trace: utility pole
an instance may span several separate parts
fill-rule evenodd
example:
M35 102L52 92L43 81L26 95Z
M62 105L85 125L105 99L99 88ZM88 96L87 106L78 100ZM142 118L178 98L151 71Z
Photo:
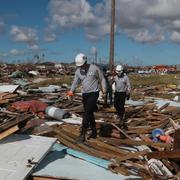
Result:
M112 73L114 65L114 34L115 18L115 0L111 0L111 25L110 40L110 48L109 63L109 68L111 73Z

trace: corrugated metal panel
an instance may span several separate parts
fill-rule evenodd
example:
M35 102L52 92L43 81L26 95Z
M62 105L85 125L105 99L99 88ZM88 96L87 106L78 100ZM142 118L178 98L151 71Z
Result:
M32 164L31 167L28 167L28 159L33 159L33 162L39 162L49 151L53 145L56 141L56 138L51 138L38 136L30 135L23 135L17 134L19 135L12 135L0 141L0 179L3 180L22 180L27 178L29 174L32 170L37 164Z
M42 176L60 178L74 179L83 180L122 180L126 179L126 177L122 175L118 174L120 175L115 174L110 171L98 166L83 160L74 157L67 154L65 150L68 148L64 146L60 147L58 144L58 148L55 147L43 160L36 168L33 174L33 176ZM136 176L130 176L127 178L133 178Z

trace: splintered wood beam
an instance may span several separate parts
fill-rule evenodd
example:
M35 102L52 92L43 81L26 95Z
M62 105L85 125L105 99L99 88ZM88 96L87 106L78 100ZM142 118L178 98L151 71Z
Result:
M171 159L180 159L180 149L176 149L178 150L166 151L157 151L151 152L147 154L148 159L154 158L157 159L168 159L166 158Z
M170 103L165 103L165 104L157 110L160 112L164 109L169 106Z
M112 144L113 145L119 145L123 144L136 146L141 145L146 145L154 147L169 148L173 147L172 146L172 144L157 142L147 141L149 142L145 141L138 141L126 139L118 139L110 138L112 139L108 138L103 138L101 137L100 139L107 142L108 143Z
M124 131L117 126L113 123L110 124L114 127L120 132L128 138L128 139L133 140L133 138L132 138Z
M102 151L103 148L103 152L109 153L122 156L125 154L126 154L126 152L119 149L118 148L111 145L98 140L98 138L96 139L91 139L86 141L86 143L94 148L94 149ZM66 135L68 135L68 137L72 137L72 138L76 136L77 138L79 134L77 131L78 130L76 130L70 126L63 126L63 130Z
M141 156L143 156L147 154L148 152L148 150L142 150L144 151L140 151L132 153L126 153L128 154L122 157L116 157L118 162L127 161L125 160L133 159L137 159Z
M77 130L75 132L74 128L72 128L68 126L56 127L54 125L53 129L57 134L56 136L61 143L69 147L86 153L93 156L98 157L109 160L109 159L114 158L115 160L118 156L120 158L124 156L125 154L125 152L121 150L120 150L116 147L114 147L103 142L101 142L97 139L98 140L93 140L93 139L85 141L84 143L77 143L77 139L76 141L77 135L76 136Z
M11 122L4 123L1 125L0 126L0 132L2 132L12 127L13 126L17 125L18 124L19 124L24 121L27 121L32 117L34 116L31 114L25 114L21 116L17 116L13 118L15 119L10 121Z
M41 176L43 177L37 176L35 176L31 179L34 180L61 180L58 178L49 177ZM64 179L63 177L62 180Z
M88 139L88 144L89 144L93 147L100 150L104 149L103 150L103 151L111 153L118 156L122 156L128 153L124 151L119 149L119 148L116 147L109 144L107 144L98 140L94 139L90 139L89 141Z
M95 157L100 157L105 159L109 159L115 157L115 155L108 153L100 151L97 150L87 144L85 143L87 142L82 143L78 143L76 139L73 138L68 136L65 131L62 130L64 129L55 128L54 126L53 131L58 134L54 136L57 138L58 138L59 141L65 145L73 149L74 149L85 152L86 153L90 155L97 156Z
M18 125L16 125L12 127L5 131L1 133L0 134L0 140L10 135L11 134L12 134L17 131L19 130L19 129Z
M174 149L179 149L180 151L180 129L179 129L175 131L174 136L174 140L173 149L176 150Z
M147 134L153 132L151 131L157 128L161 128L164 129L170 121L169 119L163 119L162 121L157 123L156 125L149 127L142 127L136 128L136 127L127 131L128 134Z

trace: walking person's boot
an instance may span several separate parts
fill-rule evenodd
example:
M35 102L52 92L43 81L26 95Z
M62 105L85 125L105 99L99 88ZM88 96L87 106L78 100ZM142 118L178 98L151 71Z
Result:
M87 129L83 127L82 126L79 137L77 138L77 142L82 143L86 140L85 139Z
M125 119L121 116L121 118L120 116L119 126L122 131L126 132L127 128L125 127L127 127ZM125 139L126 137L121 131L120 134L120 138Z
M128 127L127 122L124 118L124 122L123 127L124 131L128 131Z
M124 126L124 121L123 116L119 116L119 126L122 130Z
M92 130L90 134L87 138L88 139L94 138L94 140L97 136L97 131L95 126L94 126L90 129Z

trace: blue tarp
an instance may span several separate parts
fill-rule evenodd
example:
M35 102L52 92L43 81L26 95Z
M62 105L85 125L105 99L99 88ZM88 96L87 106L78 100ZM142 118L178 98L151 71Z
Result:
M55 144L51 151L42 161L35 170L33 174L31 175L35 176L52 177L57 178L85 180L117 180L123 180L129 178L135 178L138 176L130 176L126 177L120 174L116 174L106 169L111 163L108 161L102 159L87 155L87 154L77 151L67 147L60 144Z
M67 147L60 144L56 144L53 148L55 150L62 151L62 150L68 154L78 158L82 159L86 161L94 164L104 168L107 169L108 169L109 165L110 167L111 162L103 159L88 155L88 154L78 151L72 149Z

